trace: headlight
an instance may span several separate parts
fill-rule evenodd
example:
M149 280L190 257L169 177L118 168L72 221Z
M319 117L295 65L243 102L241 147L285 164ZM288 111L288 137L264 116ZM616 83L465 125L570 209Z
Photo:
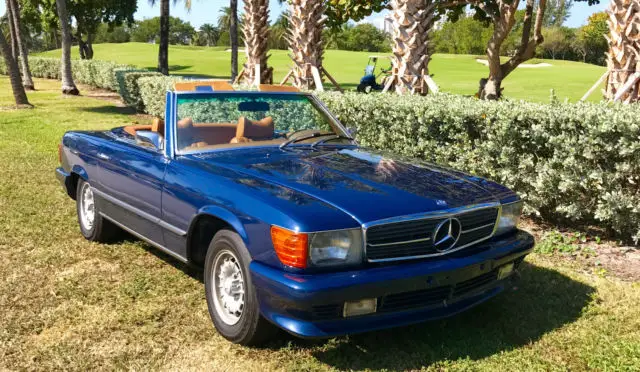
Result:
M347 266L361 263L363 251L362 233L361 229L350 229L348 230L341 230L313 233L309 234L309 258L313 266Z
M511 231L516 228L519 222L523 207L523 202L520 200L515 202L507 204L502 204L502 210L497 229L495 235L500 235Z

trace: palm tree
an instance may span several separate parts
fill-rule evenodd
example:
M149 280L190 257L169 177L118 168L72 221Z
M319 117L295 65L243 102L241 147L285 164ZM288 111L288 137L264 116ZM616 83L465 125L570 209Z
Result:
M230 7L222 7L219 12L220 14L218 18L218 25L219 29L224 30L228 29L229 33L231 48L231 80L234 81L238 74L238 24L242 25L243 21L238 21L238 4L237 0L230 0Z
M269 0L245 0L245 20L243 29L245 46L246 60L244 67L244 78L249 82L267 83L272 83L272 69L268 67L268 57L269 25L268 17L269 15ZM258 65L260 66L260 76L255 76L255 70Z
M607 10L609 17L607 20L609 26L610 34L607 38L609 43L609 50L607 54L607 61L609 72L608 82L606 90L607 98L613 99L621 88L625 86L629 80L634 78L634 73L637 72L636 67L640 60L640 50L637 43L637 31L634 29L640 21L640 14L629 9L635 5L633 1L625 0L612 0ZM640 95L638 83L636 82L632 88L619 99L624 102L633 102L638 100Z
M160 0L160 39L158 57L158 64L157 68L159 72L165 75L169 75L168 58L169 35L170 21L170 5L169 0ZM185 7L189 12L192 4L191 0L185 0ZM158 0L149 0L150 6L155 6ZM174 0L174 6L177 1L178 0Z
M158 63L157 68L159 72L165 75L169 75L168 60L169 30L170 12L170 7L169 0L160 0L160 39L158 55ZM155 6L157 0L149 0L150 6Z
M235 80L238 74L238 11L238 0L230 0L230 9L231 9L229 29L230 34L231 52L231 81Z
M31 106L28 100L24 87L23 87L19 69L16 61L11 54L11 48L5 37L1 27L0 28L0 54L3 55L6 67L9 75L13 93L16 104L19 107L29 107Z
M202 38L203 38L207 46L213 46L216 44L219 37L220 31L216 26L207 23L202 25L199 30Z
M322 38L322 33L325 21L324 14L325 6L323 0L291 0L289 20L290 26L290 49L292 59L295 65L293 77L295 86L306 89L315 89L315 84L312 73L312 67L320 69L322 64L324 50Z
M21 35L20 12L17 0L6 0L7 8L7 13L9 16L9 21L13 26L15 37L15 44L16 42L22 69L22 79L23 85L26 90L34 90L34 85L28 61L28 55L24 40ZM18 57L14 55L14 59Z
M428 33L432 28L434 20L434 2L430 0L391 0L392 9L393 31L393 56L392 60L393 68L392 72L396 82L395 87L398 94L410 92L427 93L424 85L423 76L428 74L428 65L432 51L429 47L429 37Z
M68 12L67 14L66 0L56 0L57 11L61 29L62 39L61 77L62 83L62 93L70 95L79 95L79 91L73 80L71 61L71 36Z

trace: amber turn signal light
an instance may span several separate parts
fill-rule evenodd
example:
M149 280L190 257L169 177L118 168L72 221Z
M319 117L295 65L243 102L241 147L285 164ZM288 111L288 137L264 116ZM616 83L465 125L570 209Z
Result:
M274 248L279 259L284 265L299 268L307 268L308 246L308 235L304 233L299 233L276 226L271 226L271 235Z

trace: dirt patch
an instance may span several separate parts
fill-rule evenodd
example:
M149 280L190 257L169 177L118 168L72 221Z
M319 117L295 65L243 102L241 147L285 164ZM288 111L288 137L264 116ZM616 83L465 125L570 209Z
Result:
M119 94L110 90L93 87L89 85L84 85L82 84L78 86L82 95L87 97L94 98L107 101L112 103L118 107L126 107Z
M625 281L640 282L640 248L636 246L623 245L611 240L600 239L596 228L585 233L580 233L564 229L559 229L552 225L524 218L521 227L535 236L538 247L550 237L550 232L561 239L558 244L569 248L565 253L555 252L549 255L552 257L575 262L576 269L601 275L611 275Z

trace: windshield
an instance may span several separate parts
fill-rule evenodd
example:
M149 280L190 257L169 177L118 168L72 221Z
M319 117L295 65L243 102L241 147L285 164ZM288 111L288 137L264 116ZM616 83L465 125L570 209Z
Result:
M177 115L176 136L178 153L205 151L211 149L242 146L287 145L291 143L307 145L351 143L339 125L319 108L310 96L302 95L267 93L217 93L213 95L186 95L177 97Z

